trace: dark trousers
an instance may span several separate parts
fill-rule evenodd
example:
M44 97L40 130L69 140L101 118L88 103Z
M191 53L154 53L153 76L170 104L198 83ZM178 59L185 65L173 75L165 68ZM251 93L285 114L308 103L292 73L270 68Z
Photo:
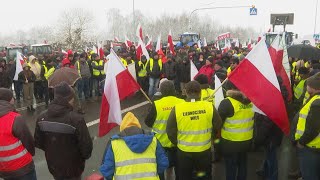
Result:
M42 84L43 93L46 105L50 104L49 103L50 100L51 102L54 98L53 93L53 88L49 88L48 85L48 81L46 80L47 81L43 81Z
M94 81L92 82L93 88L92 88L95 92L95 96L101 96L101 91L100 93L101 86L104 86L100 83L102 82L104 78L101 76L94 76L92 80Z
M232 153L224 155L225 163L226 176L226 180L246 180L247 172L247 154L246 152L243 152L239 153Z
M144 92L148 92L149 85L148 78L147 76L145 77L137 77L137 80L139 84L143 90Z
M14 85L14 90L16 95L16 99L19 100L20 100L22 91L22 87L23 87L21 82L17 81L13 81Z
M34 95L36 99L43 99L44 92L43 87L43 81L35 81L34 84Z
M211 180L212 178L212 174L211 153L211 149L201 152L185 152L178 149L177 150L177 154L178 172L179 180L207 180Z
M319 152L315 152L307 148L298 148L297 151L300 167L301 172L302 174L303 180L320 180L320 154Z
M78 89L78 95L79 99L82 99L82 94L84 94L86 100L87 99L89 98L89 78L87 77L83 77L77 81Z
M173 148L164 148L169 161L169 168L170 168L174 167L175 177L176 180L179 180L179 175L177 165L177 148L175 147L171 147ZM162 174L159 174L160 180L165 180L165 176L163 172Z
M31 172L25 175L19 177L11 178L6 178L3 180L37 180L36 173L35 169L34 171L33 169Z
M263 166L266 177L269 180L278 180L278 169L277 152L277 146L270 144L266 147L266 157Z

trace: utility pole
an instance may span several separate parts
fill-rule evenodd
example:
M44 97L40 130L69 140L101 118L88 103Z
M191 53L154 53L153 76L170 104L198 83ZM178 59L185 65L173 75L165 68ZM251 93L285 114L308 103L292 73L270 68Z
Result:
M315 9L316 7L315 12L315 17L314 30L314 34L316 34L317 18L318 4L318 0L316 1L316 5Z

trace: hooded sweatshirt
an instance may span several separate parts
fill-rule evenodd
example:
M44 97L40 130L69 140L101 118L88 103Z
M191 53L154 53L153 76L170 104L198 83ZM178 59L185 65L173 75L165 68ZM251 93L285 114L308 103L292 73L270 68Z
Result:
M241 152L245 152L249 151L252 146L252 139L247 141L241 141L239 142L231 141L221 138L220 144L221 146L221 150L224 154ZM219 113L223 123L224 123L227 118L230 117L234 116L234 109L229 99L224 99L220 104L218 110ZM251 103L249 99L243 95L240 91L234 90L228 90L226 94L227 97L230 97L246 105L250 104Z
M12 134L21 141L23 145L32 156L36 155L35 154L35 149L34 142L33 138L24 118L21 116L17 116L15 119L12 129ZM22 176L29 173L33 170L34 170L34 163L33 161L29 163L29 164L22 168L16 171L12 172L0 172L0 178L12 178ZM15 111L14 106L9 103L8 101L0 100L0 118L9 113ZM0 136L0 142L2 139L1 134Z
M40 73L41 75L41 67L39 63L37 62L33 62L35 63L31 62L29 63L30 67L30 70L33 71L34 75L35 74L37 82L39 80L41 80Z
M105 153L103 158L101 168L100 166L100 171L104 177L108 180L112 180L113 177L115 172L115 160L114 155L111 144L111 140L118 139L123 139L128 147L132 152L140 154L142 153L148 148L152 141L154 136L153 134L144 132L145 131L135 126L133 126L125 129L119 134L112 137L110 141L108 142ZM168 168L169 164L168 159L163 148L161 146L159 142L157 142L156 155L157 170L158 174L162 173Z

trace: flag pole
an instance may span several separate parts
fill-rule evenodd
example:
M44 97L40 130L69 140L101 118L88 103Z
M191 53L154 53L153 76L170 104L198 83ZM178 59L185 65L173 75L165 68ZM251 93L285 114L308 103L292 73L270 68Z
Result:
M213 95L212 93L211 97L215 97L214 96L219 89L222 88L223 85L227 82L228 78L227 78L221 83L221 87L220 85L216 90L215 88Z
M148 96L141 87L140 90L142 93L150 103L151 105L152 103L152 102L150 98Z

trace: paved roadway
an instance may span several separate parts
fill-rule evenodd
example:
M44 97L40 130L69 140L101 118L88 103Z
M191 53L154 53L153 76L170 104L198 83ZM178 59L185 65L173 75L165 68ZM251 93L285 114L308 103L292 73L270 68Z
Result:
M84 103L86 112L85 117L89 131L93 140L93 150L91 158L86 162L86 167L82 177L85 177L93 173L98 171L103 155L107 141L112 135L118 133L119 129L118 127L113 129L109 134L102 138L97 138L98 130L98 122L100 107L100 103L101 99L93 98L92 101ZM132 111L137 117L140 121L143 127L147 128L143 121L147 114L149 106L151 105L146 102L146 99L138 95L127 99L122 102L121 105L123 112ZM51 175L48 170L45 158L43 151L36 149L36 154L34 158L37 174L38 180L49 180L53 179ZM248 180L259 180L260 178L255 174L255 170L259 167L263 157L263 151L253 152L249 153L248 162ZM287 180L286 173L290 158L289 153L290 149L286 139L284 144L280 151L281 151L279 156L280 160L279 165L280 172L279 179L282 180ZM17 105L17 109L20 113L24 115L28 123L30 130L34 133L36 117L45 109L44 103L39 103L34 113L27 112L25 107L23 105ZM214 164L213 168L214 180L220 180L225 179L224 172L224 166L223 162L219 162Z

